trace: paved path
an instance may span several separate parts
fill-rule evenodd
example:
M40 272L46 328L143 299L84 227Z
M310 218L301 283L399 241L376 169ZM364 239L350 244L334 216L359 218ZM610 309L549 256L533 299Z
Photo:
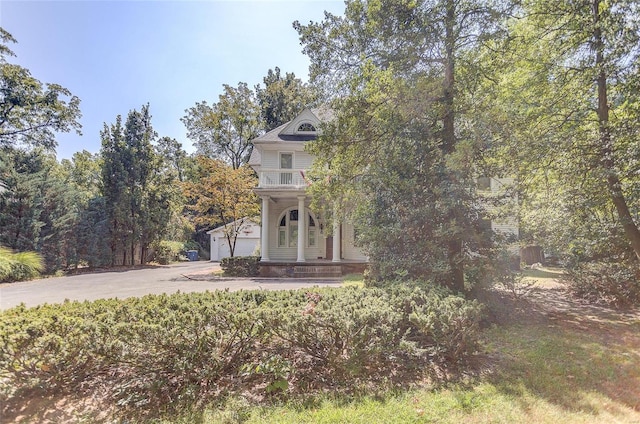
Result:
M217 263L198 261L162 266L100 272L14 283L0 284L0 311L23 303L29 307L47 303L62 303L65 299L82 301L109 298L122 298L143 296L147 294L156 294L182 292L197 292L220 289L239 290L262 289L266 290L293 289L317 286L341 286L341 281L332 278L314 279L231 278L211 278L209 273L220 269Z

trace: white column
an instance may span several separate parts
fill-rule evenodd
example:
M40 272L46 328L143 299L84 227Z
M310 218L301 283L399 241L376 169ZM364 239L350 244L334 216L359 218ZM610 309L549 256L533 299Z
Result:
M340 221L338 217L337 210L334 211L333 228L333 255L332 262L340 262L341 260L340 255L341 257L341 240Z
M305 262L305 256L306 234L306 223L305 196L298 196L298 229L297 252L297 262Z
M261 224L261 261L269 261L269 208L270 196L262 196L262 211Z

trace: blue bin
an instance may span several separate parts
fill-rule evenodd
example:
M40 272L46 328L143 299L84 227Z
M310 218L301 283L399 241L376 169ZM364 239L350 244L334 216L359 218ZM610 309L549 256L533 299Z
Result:
M198 261L198 251L196 250L188 250L186 253L189 261Z

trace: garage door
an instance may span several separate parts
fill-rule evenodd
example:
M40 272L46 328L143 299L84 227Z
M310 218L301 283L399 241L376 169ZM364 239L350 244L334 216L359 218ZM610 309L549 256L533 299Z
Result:
M238 238L236 242L234 256L249 256L253 254L260 240L256 238ZM228 243L226 238L219 238L218 258L220 259L230 256L230 251Z

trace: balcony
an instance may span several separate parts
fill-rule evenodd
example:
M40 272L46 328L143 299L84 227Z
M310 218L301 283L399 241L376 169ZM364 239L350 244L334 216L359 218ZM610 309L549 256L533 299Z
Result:
M304 179L304 170L298 169L267 169L259 172L259 183L258 188L277 189L304 189L308 186L308 182Z

